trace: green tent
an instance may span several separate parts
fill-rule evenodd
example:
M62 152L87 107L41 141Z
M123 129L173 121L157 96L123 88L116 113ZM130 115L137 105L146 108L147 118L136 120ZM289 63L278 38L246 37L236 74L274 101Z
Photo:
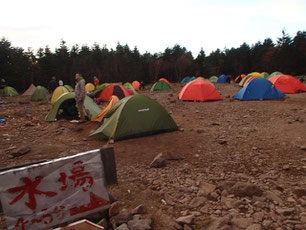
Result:
M260 73L265 77L263 78L268 78L269 77L269 73L265 72Z
M45 86L38 85L38 86L35 87L37 88L41 88L47 91L48 91L47 88L43 87Z
M156 101L148 97L139 94L128 97L123 98L110 109L108 113L104 117L102 125L94 132L89 136L95 136L106 139L112 139L116 140L129 138L131 137L148 135L160 132L164 132L177 130L178 128L175 122L165 109Z
M271 73L267 79L269 79L274 76L279 75L284 73L278 72L277 71L272 73Z
M128 82L123 85L123 86L128 89L131 89L134 93L134 95L137 95L138 93L135 89L131 83Z
M155 83L152 87L150 91L152 92L155 91L166 90L170 90L171 88L169 84L167 82L163 81L159 81Z
M7 85L4 89L4 92L5 96L18 96L19 95L17 91L12 87L8 86Z
M64 85L64 86L69 92L73 92L75 90L71 87L73 86L68 85Z
M49 95L47 90L44 88L36 88L34 92L31 97L31 101L40 101L47 100L49 99Z
M211 76L209 79L210 82L215 83L218 81L218 77L216 76Z
M62 112L66 112L69 114L73 113L76 111L75 100L75 95L74 91L69 93L65 93L61 95L53 105L52 108L48 114L45 119L47 121L55 121L57 120L57 116ZM88 118L91 119L97 115L101 110L101 109L90 97L86 96L85 99L84 105ZM68 108L72 111L61 111L65 109L67 109L63 107L69 104L69 105L72 105L72 109L71 106Z
M94 94L103 90L105 90L103 89L110 85L109 83L104 83L99 85L95 88L95 89L93 93Z

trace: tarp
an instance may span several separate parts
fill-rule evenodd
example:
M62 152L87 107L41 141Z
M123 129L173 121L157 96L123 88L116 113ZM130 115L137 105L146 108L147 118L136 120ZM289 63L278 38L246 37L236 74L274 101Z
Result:
M306 92L306 86L300 81L296 78L290 75L286 75L280 74L282 75L276 75L270 78L269 81L271 81L278 89L284 93L291 93Z
M199 101L221 100L222 100L222 97L213 84L207 80L198 79L191 82L184 86L179 95L179 100Z
M264 78L258 77L254 79L253 79L237 93L234 97L235 99L242 100L259 100L274 99L278 99L283 98L287 96L278 89L268 80Z
M88 83L85 85L85 89L87 93L88 93L95 90L95 88L94 84L90 83Z
M150 91L152 92L154 91L169 90L172 88L170 86L167 82L163 81L159 81L157 82L152 86Z
M34 92L36 89L35 85L33 84L31 84L27 90L21 95L24 96L31 96Z
M40 101L49 100L49 95L48 91L44 88L36 88L34 92L31 97L31 101Z
M62 86L58 86L53 92L51 98L51 104L54 104L56 101L62 94L70 92L69 91L66 87Z
M121 99L125 97L130 96L129 92L128 91L124 86L117 84L112 84L108 86L101 92L101 93L98 99L96 100L100 101L102 101L101 100L106 102L110 101L112 95L116 95L119 99Z
M160 78L159 81L164 81L168 84L170 85L170 82L165 78Z
M220 75L218 79L217 83L230 83L228 82L229 76L225 75Z
M8 86L7 85L4 89L4 92L5 96L18 96L19 95L17 91L12 87Z
M156 133L160 132L173 131L178 129L178 128L175 122L165 109L155 100L145 96L141 95L135 95L128 97L124 98L114 105L111 109L105 116L103 120L103 124L89 136L95 136L106 139L112 139L116 140L128 138L138 136L142 136Z
M69 116L70 112L73 113L77 112L76 104L75 99L75 94L74 92L70 92L64 94L59 97L57 101L53 104L52 108L47 115L45 119L47 121L56 121L58 116L61 113L65 113ZM84 105L87 117L91 119L97 115L101 110L100 108L90 97L86 96L85 98ZM69 102L70 109L74 111L66 111L64 110L66 109L68 110L68 108L63 108L64 106L68 104Z
M68 85L64 85L64 86L69 92L73 92L74 90L72 86Z
M126 89L129 89L133 91L133 94L130 93L130 95L135 95L139 93L136 91L131 83L128 82L123 85Z
M213 83L214 82L215 84L218 80L218 77L216 76L211 76L209 79L209 81Z
M186 84L190 82L190 77L185 77L181 82L182 84Z
M140 82L136 80L137 81L133 81L132 84L134 88L134 89L138 91L140 88Z
M93 118L92 117L91 121L101 122L102 121L104 117L107 113L119 100L117 96L112 95L110 100L106 107L99 113Z
M267 79L269 79L274 76L284 74L281 72L277 71L272 73L271 73Z

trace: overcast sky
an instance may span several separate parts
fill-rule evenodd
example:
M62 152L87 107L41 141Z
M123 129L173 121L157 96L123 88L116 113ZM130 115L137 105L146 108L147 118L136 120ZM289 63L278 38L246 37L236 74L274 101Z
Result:
M275 42L280 35L283 28L293 37L300 31L306 30L306 0L181 0L81 0L9 0L1 1L0 20L0 37L8 39L14 47L33 48L36 52L38 48L48 46L53 49L59 46L61 39L65 40L69 48L75 44L92 46L96 42L101 46L105 45L109 48L115 48L117 43L128 44L132 50L136 45L141 53L148 52L162 52L168 47L172 47L176 44L186 47L196 57L202 47L207 55L214 50L234 47L238 47L244 42L250 45L269 37Z

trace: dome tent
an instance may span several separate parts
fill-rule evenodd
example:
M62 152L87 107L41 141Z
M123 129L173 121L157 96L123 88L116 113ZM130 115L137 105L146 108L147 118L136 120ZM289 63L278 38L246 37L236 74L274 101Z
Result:
M152 92L154 91L169 90L172 88L170 86L167 82L163 81L159 81L155 83L152 87L150 91Z
M266 78L269 79L272 77L275 77L273 76L284 74L281 72L277 71L272 73Z
M217 83L230 83L228 81L230 80L229 76L225 75L220 75L222 76L219 76Z
M209 79L209 81L213 83L214 82L215 84L218 80L218 77L216 76L211 76Z
M137 81L133 81L132 84L134 88L134 89L138 91L140 88L140 82L136 80Z
M19 95L17 91L13 87L7 86L4 88L4 92L5 96L18 96Z
M35 92L36 88L34 84L32 83L29 87L22 95L23 96L30 96Z
M38 89L37 87L31 97L31 101L40 101L49 100L49 95L48 91L44 88L39 87Z
M185 77L181 82L182 84L186 84L190 82L190 77Z
M140 95L135 95L128 97L124 98L114 105L105 116L102 124L97 130L93 132L90 136L95 136L100 137L106 139L112 139L117 140L129 138L137 136L141 136L158 133L159 132L164 132L177 130L178 128L175 122L165 109L156 101L148 97Z
M51 99L51 104L54 104L61 95L65 93L68 93L69 91L66 87L62 86L58 86L54 91L52 94Z
M170 82L165 78L160 78L159 81L163 81L170 85Z
M184 86L179 95L179 99L181 100L194 101L203 101L218 100L222 100L222 97L213 84L206 80L198 79L191 82Z
M279 90L268 80L264 78L259 77L254 79L253 79L236 94L233 98L240 100L259 100L276 99L280 99L285 97L286 95Z
M130 95L134 95L139 93L136 91L131 83L128 82L123 85L126 89L128 89L132 90L133 94L130 93Z
M121 99L125 97L130 96L129 92L128 91L124 86L117 84L112 84L108 86L107 86L101 93L99 97L98 96L97 101L104 101L106 102L110 101L112 95L116 95L119 99Z
M284 93L291 93L306 92L306 86L300 81L296 78L290 75L286 75L280 74L282 75L276 75L270 78L269 81L271 81L278 89Z

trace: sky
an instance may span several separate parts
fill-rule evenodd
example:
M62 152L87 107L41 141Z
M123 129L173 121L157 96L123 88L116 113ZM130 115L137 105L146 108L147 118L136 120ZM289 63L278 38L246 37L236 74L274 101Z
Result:
M245 42L250 45L270 37L275 42L281 35L284 28L289 35L294 37L298 31L306 30L306 0L300 0L159 0L45 0L10 0L1 2L0 17L0 38L4 38L10 41L13 47L20 47L26 50L30 47L35 52L40 48L48 46L53 50L59 47L61 40L66 41L66 45L70 48L75 44L92 46L94 43L114 49L118 43L123 45L128 44L132 50L136 45L140 53L148 52L153 53L163 52L167 47L173 47L176 43L192 52L195 58L202 48L208 56L215 49L236 48Z

